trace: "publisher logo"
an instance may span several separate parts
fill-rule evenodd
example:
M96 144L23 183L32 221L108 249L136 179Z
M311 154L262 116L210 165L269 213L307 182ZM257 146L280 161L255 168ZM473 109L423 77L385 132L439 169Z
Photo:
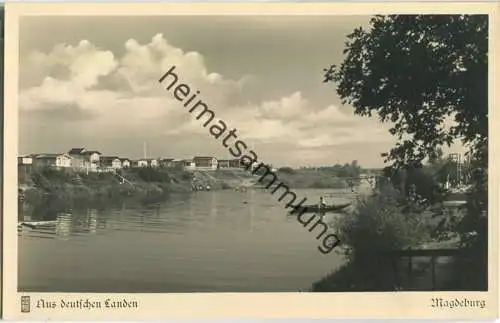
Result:
M30 311L30 296L21 296L21 312L24 313L29 313Z

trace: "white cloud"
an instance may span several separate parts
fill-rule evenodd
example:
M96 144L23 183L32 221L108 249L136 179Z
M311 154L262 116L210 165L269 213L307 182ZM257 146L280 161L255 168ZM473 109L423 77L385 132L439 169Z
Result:
M21 65L21 75L26 78L44 76L36 86L21 90L19 102L21 109L25 111L46 110L68 106L76 106L85 111L91 112L97 117L91 121L94 126L104 127L104 129L93 128L97 131L120 131L149 120L154 121L164 117L164 127L179 126L175 124L169 124L169 120L177 120L178 115L185 112L177 101L173 100L167 92L159 86L158 79L170 66L176 65L179 82L200 87L206 97L222 103L229 96L241 89L241 81L226 80L221 74L208 72L201 54L194 52L185 52L169 44L160 33L152 38L150 43L143 45L132 39L124 44L126 51L122 58L117 58L112 52L98 48L84 39L77 46L65 45L56 45L50 53L32 52ZM104 76L114 80L116 84L124 84L128 86L101 88ZM58 78L51 76L54 70L60 71L62 75Z
M339 107L334 105L329 106L320 110L304 116L304 118L306 121L316 125L327 125L333 122L337 125L341 125L343 123L348 124L353 122L357 122L361 119L353 115L349 115L341 111Z
M263 118L275 118L283 120L289 120L299 118L302 116L307 109L308 102L302 96L301 92L296 92L291 95L287 97L284 97L276 101L270 101L262 103L260 110Z
M311 138L307 138L303 139L298 142L299 146L306 148L314 148L326 146L331 145L331 144L336 141L328 134L321 134Z
M239 139L272 143L286 143L288 148L292 145L299 149L317 149L323 147L351 143L387 142L390 138L385 129L376 127L377 122L348 114L335 105L318 108L299 91L270 101L244 104L234 104L233 99L241 94L247 81L255 79L246 75L238 80L228 79L216 71L209 71L202 54L195 52L186 52L170 43L159 33L148 44L141 44L132 38L124 43L125 54L119 58L109 50L99 48L84 39L75 46L67 45L56 45L50 53L32 52L20 66L22 79L40 80L36 85L20 90L20 108L25 111L42 111L57 108L77 108L94 116L77 122L73 130L84 131L91 129L89 136L111 136L117 133L143 133L144 137L209 133L202 126L203 121L195 119L186 108L157 82L162 74L175 65L179 81L189 85L193 91L200 90L198 98L206 102L229 127L238 129Z
M299 148L314 148L352 143L388 142L393 140L389 134L386 126L378 124L371 120L343 112L334 104L321 109L313 108L309 102L303 98L299 91L288 96L283 97L277 100L264 102L259 105L248 105L225 110L218 117L229 123L231 128L237 128L242 138L264 142L290 143ZM200 128L199 123L193 123L191 126Z

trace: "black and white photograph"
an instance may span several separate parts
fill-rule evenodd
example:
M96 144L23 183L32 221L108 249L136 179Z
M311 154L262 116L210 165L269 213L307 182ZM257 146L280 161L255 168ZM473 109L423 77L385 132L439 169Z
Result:
M132 10L129 15L21 15L18 19L18 57L17 132L17 292L24 296L33 293L107 293L111 294L228 293L324 293L399 292L490 292L488 252L490 213L488 209L489 96L490 18L488 14L420 14L284 15L274 14L134 15ZM492 306L479 294L473 297L429 298L427 308L467 308L478 312ZM74 301L46 302L40 298L30 307L108 307L104 302ZM119 299L111 307L134 307L138 304Z
M488 100L487 93L488 15L395 15L391 16L259 17L23 17L20 22L19 111L19 290L41 292L249 292L441 290L486 290Z

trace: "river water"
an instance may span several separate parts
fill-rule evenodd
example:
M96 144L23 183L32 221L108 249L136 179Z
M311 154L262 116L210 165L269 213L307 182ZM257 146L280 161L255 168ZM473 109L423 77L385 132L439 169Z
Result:
M246 192L237 192L229 191L197 192L192 194L175 196L159 203L137 203L68 209L64 212L56 211L52 212L36 210L32 212L20 210L20 218L27 220L56 220L55 226L35 229L25 227L18 229L19 253L19 290L42 292L243 292L282 292L309 289L313 283L334 270L343 263L343 258L334 251L326 255L317 250L322 241L316 240L316 235L300 224L295 217L288 215L282 202L265 190L250 190ZM295 190L299 197L307 196L309 203L315 203L324 192L334 193L326 202L341 203L349 199L344 190ZM325 222L338 215L330 214L325 217Z

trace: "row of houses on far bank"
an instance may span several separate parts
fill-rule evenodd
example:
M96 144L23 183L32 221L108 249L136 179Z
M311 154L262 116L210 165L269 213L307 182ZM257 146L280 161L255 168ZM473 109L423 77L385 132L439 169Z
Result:
M137 168L146 167L183 168L187 170L213 170L226 168L227 169L235 169L244 167L239 159L220 159L210 156L197 156L190 159L160 158L145 158L133 160L132 159L115 156L107 156L96 150L88 150L84 148L72 148L67 153L53 154L31 154L18 157L18 165L27 165L37 167L72 168L73 169L93 172L106 171L114 171L118 169L135 167Z

